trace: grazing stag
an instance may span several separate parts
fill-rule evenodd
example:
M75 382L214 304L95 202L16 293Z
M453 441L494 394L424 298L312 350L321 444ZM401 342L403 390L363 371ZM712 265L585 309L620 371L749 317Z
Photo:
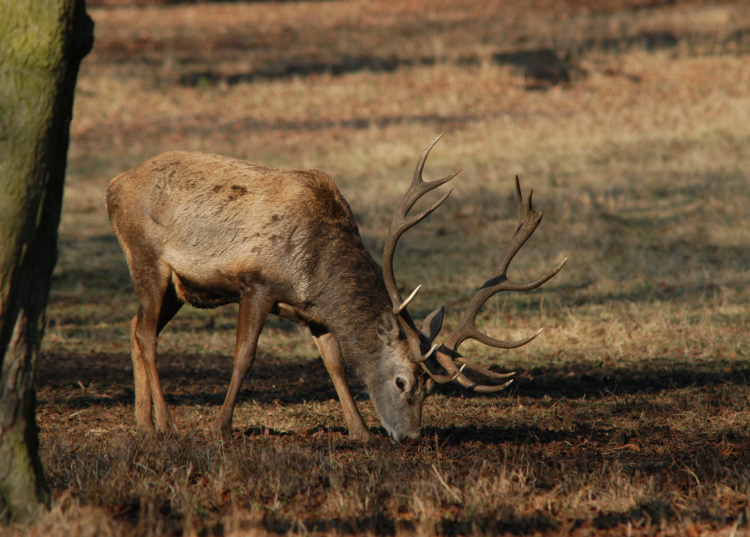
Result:
M156 354L157 336L185 302L202 309L232 303L239 304L233 372L226 399L211 429L224 437L230 436L232 416L240 387L255 358L259 334L269 313L308 326L338 393L351 439L366 442L373 439L357 408L346 379L347 365L362 379L384 427L394 442L419 435L423 400L434 384L455 381L475 391L490 392L502 389L512 381L499 385L477 385L464 374L464 367L498 380L513 374L496 374L458 354L459 345L469 337L492 347L515 348L532 341L541 331L517 342L498 341L476 330L475 317L489 297L500 291L525 291L537 288L561 270L565 261L540 279L530 283L516 283L505 277L509 263L539 224L542 216L531 207L531 195L524 201L516 178L519 227L494 274L477 292L452 333L440 347L432 344L442 327L443 307L429 314L419 330L405 308L416 292L403 301L393 273L393 256L399 236L443 204L450 192L422 213L407 220L406 215L420 197L453 178L458 172L434 182L422 181L423 166L439 135L420 156L411 185L393 218L385 244L382 269L365 249L349 206L329 176L318 170L277 170L222 156L184 152L169 152L153 158L112 180L105 193L110 220L127 259L140 307L130 326L136 397L135 412L138 430L153 431L152 402L159 432L174 431L158 375Z

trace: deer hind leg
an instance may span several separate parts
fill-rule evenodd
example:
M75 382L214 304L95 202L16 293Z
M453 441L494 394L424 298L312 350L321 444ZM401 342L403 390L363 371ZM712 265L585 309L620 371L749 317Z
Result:
M136 337L139 315L133 317L131 324L131 351L134 371L135 385L135 410L136 426L138 430L151 433L154 429L152 418L152 401L151 390L147 368ZM182 302L177 297L170 283L167 289L161 306L157 331L157 336L168 322L172 319L182 306Z
M133 271L133 278L140 305L138 313L131 323L132 349L136 394L136 425L139 430L152 431L151 406L153 404L156 420L156 430L163 433L176 432L165 402L157 367L156 350L158 334L181 307L182 302L178 299L171 281L171 268L161 262L148 260L134 260L134 265L138 267L138 271Z
M131 324L131 353L133 365L135 385L135 418L137 430L144 432L152 432L154 429L152 418L152 402L149 383L146 369L135 334L138 321L138 313L133 318Z
M231 424L234 409L241 386L247 373L254 363L258 340L264 323L272 308L274 301L268 289L258 285L250 285L241 293L238 316L236 344L232 377L226 398L220 411L212 426L213 433L226 439L231 436Z
M369 431L360 413L352 396L346 377L345 365L338 341L330 332L320 333L311 327L312 335L334 384L338 396L343 408L345 422L349 431L349 436L352 440L364 443L373 441L374 437Z

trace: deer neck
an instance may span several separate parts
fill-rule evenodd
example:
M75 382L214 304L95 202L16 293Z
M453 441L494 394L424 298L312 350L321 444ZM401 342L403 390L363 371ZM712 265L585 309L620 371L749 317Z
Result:
M344 267L340 270L332 272L331 277L326 279L328 283L321 294L320 315L323 324L336 338L339 343L345 362L361 376L361 370L379 358L383 344L377 334L377 322L384 309L391 306L380 268L368 254L369 259L355 270L351 270Z

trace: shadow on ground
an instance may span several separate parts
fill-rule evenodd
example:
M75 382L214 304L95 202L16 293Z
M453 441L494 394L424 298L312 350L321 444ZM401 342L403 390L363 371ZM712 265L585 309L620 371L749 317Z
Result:
M594 367L587 365L574 365L541 367L528 370L517 368L513 388L497 396L477 394L455 385L446 385L439 388L441 394L459 398L516 397L549 401L559 399L572 400L648 394L690 388L708 393L714 388L735 385L747 386L750 379L750 367L745 360L717 360L698 368L694 362L650 363L641 368ZM65 393L66 404L73 408L103 403L126 403L133 395L132 365L129 354L83 354L61 355L50 353L40 356L37 366L36 384L41 404L51 403L57 394ZM332 383L321 359L290 362L273 362L259 358L247 378L241 397L263 402L290 404L337 399ZM168 401L172 404L195 404L222 405L231 376L232 360L229 356L179 355L164 354L159 357L160 375ZM363 386L352 378L353 393L363 395Z
M434 532L441 535L498 534L528 535L555 529L557 525L555 521L541 513L522 515L515 512L511 506L505 506L495 512L472 517L468 520L453 521L446 518L435 522ZM308 531L317 531L347 535L373 531L378 535L412 534L418 529L412 520L395 521L381 512L369 517L348 519L316 519L306 522L305 526ZM274 516L273 512L268 511L262 523L267 531L283 534L300 529L290 520Z
M226 75L210 69L202 71L187 72L179 78L179 84L186 86L197 86L221 83L232 85L251 82L261 79L280 79L298 76L326 75L339 76L360 71L381 72L393 72L398 69L419 66L433 66L445 60L434 55L427 55L415 58L406 58L395 56L384 57L364 55L362 56L344 56L333 61L282 62L269 64L251 71ZM523 50L491 55L491 61L500 65L512 65L520 69L524 77L526 89L544 89L562 83L570 82L572 78L585 76L585 71L567 59L560 57L554 50L547 48ZM453 63L460 65L479 65L482 59L474 55L469 55L454 59ZM660 41L656 39L650 39L654 42ZM676 37L671 39L676 43Z

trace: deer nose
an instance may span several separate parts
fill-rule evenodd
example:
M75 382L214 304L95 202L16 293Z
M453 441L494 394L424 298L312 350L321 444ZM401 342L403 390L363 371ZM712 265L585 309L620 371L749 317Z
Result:
M421 439L421 435L419 430L415 432L406 434L402 439L405 443L410 443L414 441L417 441Z
M388 433L392 444L400 444L405 441L409 444L409 441L419 440L421 437L420 431L410 433L400 434L395 431Z

